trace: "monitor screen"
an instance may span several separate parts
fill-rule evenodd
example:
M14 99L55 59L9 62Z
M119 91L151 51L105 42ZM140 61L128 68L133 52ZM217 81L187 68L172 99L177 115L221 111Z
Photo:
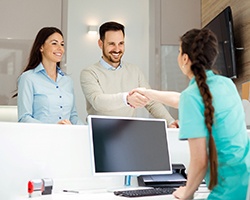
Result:
M172 174L172 167L168 142L167 127L165 119L135 118L101 116L88 116L89 131L91 142L91 153L94 175L134 175L157 174Z

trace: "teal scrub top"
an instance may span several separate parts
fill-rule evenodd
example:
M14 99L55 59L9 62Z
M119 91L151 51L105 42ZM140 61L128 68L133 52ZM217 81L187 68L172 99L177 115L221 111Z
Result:
M218 157L218 184L213 189L208 197L210 199L245 200L250 172L250 143L246 128L244 111L240 97L236 88L231 79L219 75L215 75L211 70L206 71L208 85L213 98L213 105L215 110L214 117L214 123L212 128L212 132L216 145ZM194 78L190 80L189 86L181 93L179 108L179 119L180 131L179 138L182 139L206 137L208 143L208 131L205 124L204 111L204 104L197 85ZM209 167L208 167L205 179L207 184L209 183Z

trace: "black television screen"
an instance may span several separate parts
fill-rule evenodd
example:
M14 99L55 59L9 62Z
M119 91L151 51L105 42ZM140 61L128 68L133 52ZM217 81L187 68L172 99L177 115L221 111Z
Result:
M216 63L215 61L214 69L220 74L224 76L228 77L232 79L237 77L236 65L235 54L234 35L232 14L230 6L228 6L211 21L204 27L209 29L215 33L217 37L219 45L219 53Z

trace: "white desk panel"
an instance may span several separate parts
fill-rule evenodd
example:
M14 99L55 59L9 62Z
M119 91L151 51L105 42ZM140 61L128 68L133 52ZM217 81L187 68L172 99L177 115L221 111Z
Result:
M90 147L89 142L88 128L85 124L80 126L40 124L16 123L0 122L0 186L0 199L9 200L15 200L27 197L27 185L29 180L45 178L52 178L54 182L53 187L53 192L58 192L64 189L83 190L103 189L115 187L122 187L124 182L124 177L119 176L109 177L93 177L91 171ZM189 161L189 150L187 141L178 141L178 129L168 129L169 144L172 161L174 163L183 163L187 168ZM59 194L40 197L44 200L55 200L59 199L64 200L71 195ZM120 197L116 197L112 194L108 193L102 193L104 199L125 199ZM102 200L98 194L84 194L88 198L93 199L94 196ZM137 181L136 177L132 177L132 186L137 186ZM71 196L75 200L82 195ZM161 199L165 197L158 197ZM248 132L250 136L250 131Z
M121 197L117 196L112 193L108 193L102 190L98 190L94 191L86 191L78 194L74 194L58 193L50 195L45 195L38 197L30 198L26 196L27 197L21 197L17 199L20 200L33 200L31 199L38 200L127 200L133 199L138 200L175 200L174 196L172 195L163 195L153 196L143 197L131 198ZM207 193L196 193L194 199L201 200L205 200L208 195Z

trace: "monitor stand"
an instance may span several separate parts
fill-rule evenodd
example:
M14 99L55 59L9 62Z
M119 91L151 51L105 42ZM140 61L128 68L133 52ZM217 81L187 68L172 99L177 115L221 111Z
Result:
M124 185L120 187L112 188L107 189L108 192L122 191L129 190L134 190L145 189L149 189L153 187L148 186L138 186L138 183L136 186L132 186L131 184L131 180L132 176L130 175L125 175L124 180Z
M128 187L131 186L131 175L126 175L124 178L124 185Z

